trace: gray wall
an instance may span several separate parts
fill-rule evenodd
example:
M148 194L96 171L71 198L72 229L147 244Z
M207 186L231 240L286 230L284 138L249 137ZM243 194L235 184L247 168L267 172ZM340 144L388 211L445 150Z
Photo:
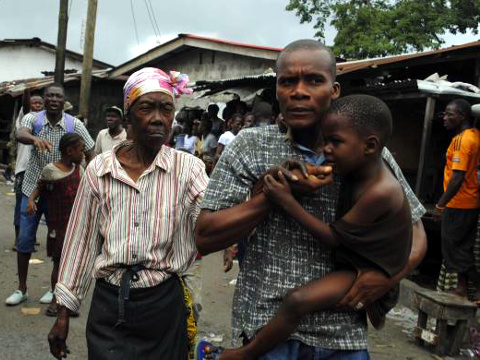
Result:
M274 69L275 61L250 57L215 51L199 49L191 49L154 64L165 71L172 70L176 70L189 75L190 81L207 80L218 80L228 78L250 75L256 75L264 73L269 68Z

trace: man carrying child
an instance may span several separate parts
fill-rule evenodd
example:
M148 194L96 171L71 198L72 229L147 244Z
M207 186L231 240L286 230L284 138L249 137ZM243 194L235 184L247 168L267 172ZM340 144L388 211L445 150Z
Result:
M277 125L243 130L225 150L209 183L197 225L197 246L202 253L209 253L223 249L248 236L255 226L257 231L249 239L234 298L232 326L235 338L242 337L247 344L277 311L288 291L323 277L335 269L331 250L320 244L311 234L269 201L263 192L246 201L254 186L273 165L280 165L290 158L319 165L324 163L323 144L320 123L329 109L331 100L340 97L340 86L335 81L335 58L329 49L314 40L299 40L287 46L277 60L277 97L284 120L289 129L287 134L280 132ZM368 359L367 329L364 312L329 309L308 314L294 333L284 342L265 355L262 359L286 360L312 357L334 359ZM395 276L390 278L375 270L362 270L340 304L359 309L369 305L382 296L422 260L426 247L426 239L420 219L425 210L412 193L390 153L385 151L383 156L404 189L410 204L414 226L412 251L407 265ZM308 196L298 196L300 203L305 210L327 223L335 221L339 184L322 186ZM290 183L303 183L302 179L279 167ZM328 183L329 171L325 166L323 184ZM293 185L294 193L302 190L301 186Z

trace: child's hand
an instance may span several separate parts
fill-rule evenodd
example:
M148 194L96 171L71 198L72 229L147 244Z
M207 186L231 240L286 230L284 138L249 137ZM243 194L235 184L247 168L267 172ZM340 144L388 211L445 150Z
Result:
M27 207L26 209L27 215L31 216L35 214L37 212L37 208L36 204L34 200L28 200Z
M294 199L292 194L290 185L286 178L280 170L278 173L278 181L274 179L273 175L267 174L264 179L263 191L269 200L278 205L284 207L289 200Z

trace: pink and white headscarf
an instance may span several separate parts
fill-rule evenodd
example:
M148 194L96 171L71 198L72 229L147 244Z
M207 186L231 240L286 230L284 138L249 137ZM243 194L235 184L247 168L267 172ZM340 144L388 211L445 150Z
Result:
M183 94L191 94L193 90L186 87L189 81L188 75L174 71L170 71L169 75L157 68L147 67L133 73L128 79L124 87L124 114L127 115L132 104L142 95L153 92L162 92L170 95L174 99L179 97Z

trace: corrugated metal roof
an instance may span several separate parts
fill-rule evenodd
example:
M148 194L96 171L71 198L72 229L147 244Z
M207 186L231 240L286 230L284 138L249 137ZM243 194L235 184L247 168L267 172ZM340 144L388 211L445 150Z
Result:
M11 81L0 83L0 96L9 95L16 97L21 95L26 89L30 90L41 89L45 87L54 82L54 76L47 76L40 78L34 78L21 80ZM72 74L65 74L64 79L64 83L69 82L75 80L79 80L81 77L81 73L74 73ZM92 71L92 76L100 78L107 78L108 69L103 70L96 70Z
M337 74L340 75L356 71L370 67L376 67L388 64L434 55L456 51L464 49L473 48L478 48L480 51L480 41L476 41L460 45L456 45L446 48L422 52L387 57L374 59L367 59L363 60L349 61L342 63L337 63Z

